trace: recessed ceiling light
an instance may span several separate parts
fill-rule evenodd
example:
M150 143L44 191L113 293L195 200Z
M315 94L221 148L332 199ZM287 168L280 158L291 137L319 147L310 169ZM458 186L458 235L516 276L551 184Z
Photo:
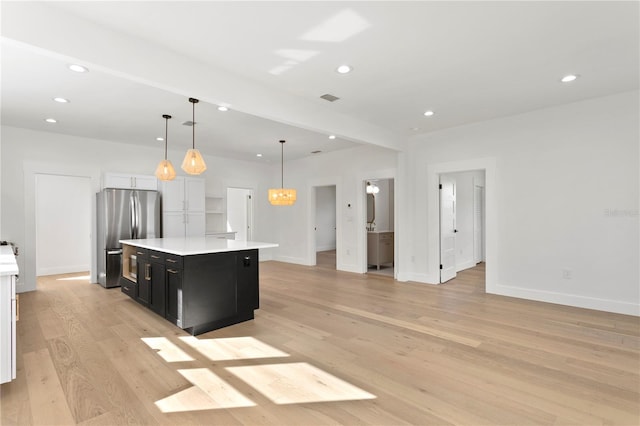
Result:
M352 67L348 65L340 65L335 71L341 74L346 74L352 71Z
M164 138L162 137L157 137L156 140L159 141L164 141Z
M259 153L255 155L258 157L262 157L263 155Z
M578 78L578 75L571 74L564 76L561 80L561 82L565 83L574 81L575 80Z
M53 118L48 118L44 120L48 123L57 123L57 120Z
M334 140L332 139L336 139L336 136L334 135L329 135L329 137L327 138Z
M220 111L224 111L222 112L228 111L228 107L224 106L218 106L218 108L216 108Z
M60 103L69 103L70 101L68 99L60 97L57 97L53 98L54 101Z
M424 112L424 116L425 116L429 117L434 115L434 112L430 110Z
M420 129L417 127L413 127L409 129L413 131L417 131Z
M69 69L75 72L81 73L85 73L89 71L88 68L85 67L77 64L72 64L68 66Z

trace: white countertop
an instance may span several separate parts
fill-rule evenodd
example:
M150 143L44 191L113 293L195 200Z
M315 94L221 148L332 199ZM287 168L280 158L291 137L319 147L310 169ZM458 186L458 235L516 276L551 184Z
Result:
M0 276L18 275L19 271L15 256L14 256L12 247L9 245L5 246L0 246Z
M128 245L182 256L214 253L255 249L260 249L278 247L279 244L250 241L243 241L222 239L213 237L187 237L183 238L166 238L144 239L120 240L120 243Z

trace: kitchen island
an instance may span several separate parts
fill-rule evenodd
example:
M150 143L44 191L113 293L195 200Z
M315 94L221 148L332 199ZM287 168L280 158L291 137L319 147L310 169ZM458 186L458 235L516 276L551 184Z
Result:
M122 270L120 281L122 292L169 321L193 335L199 334L254 318L254 310L259 307L258 249L278 247L277 244L203 237L186 237L125 240L120 241L123 249Z

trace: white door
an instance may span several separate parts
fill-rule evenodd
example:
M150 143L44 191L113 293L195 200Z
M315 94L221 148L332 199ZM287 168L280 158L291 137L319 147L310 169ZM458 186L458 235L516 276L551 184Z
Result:
M179 211L177 212L163 212L162 234L164 238L183 237L185 236L185 216L184 212Z
M440 282L443 283L451 279L456 277L456 261L455 257L456 243L456 188L455 179L442 175L440 177Z
M476 264L484 261L484 188L480 186L475 186L474 189L474 260Z
M186 210L184 202L185 198L184 181L184 177L177 177L171 181L163 181L161 185L162 191L162 210L174 212Z
M205 212L188 212L184 214L185 222L185 231L184 236L189 237L205 237L206 219Z
M185 178L185 188L184 190L186 203L185 208L188 212L205 212L205 180L200 178Z
M236 240L247 241L251 240L252 222L252 190L241 188L227 188L227 230L231 232L236 232L235 237Z

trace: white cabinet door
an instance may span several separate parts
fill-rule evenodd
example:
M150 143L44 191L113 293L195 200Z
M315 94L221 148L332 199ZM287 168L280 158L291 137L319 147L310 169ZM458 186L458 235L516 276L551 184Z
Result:
M105 173L103 188L131 189L150 190L158 190L158 182L155 176L138 175L111 173Z
M195 178L185 178L185 190L186 210L190 212L205 212L205 182L203 179Z
M163 212L163 238L180 237L185 237L185 216L183 212Z
M184 182L184 178L178 177L171 181L163 181L161 186L162 192L162 211L184 211L185 207L184 201L185 199Z
M158 181L155 176L133 175L133 188L143 190L158 190Z
M190 237L205 237L205 223L206 221L204 212L197 212L195 213L187 213L185 216L186 221L185 236Z

